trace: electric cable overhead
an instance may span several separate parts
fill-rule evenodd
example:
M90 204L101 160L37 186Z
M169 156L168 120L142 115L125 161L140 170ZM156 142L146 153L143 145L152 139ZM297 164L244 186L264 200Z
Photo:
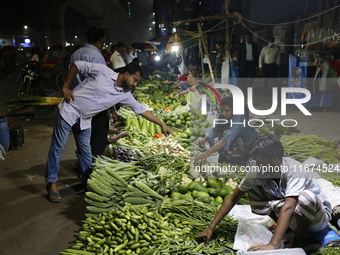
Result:
M205 34L225 29L228 27L232 27L236 24L240 24L243 26L251 33L256 37L265 42L270 42L258 35L248 27L246 26L242 20L246 21L250 23L258 25L273 26L281 26L300 22L320 16L326 13L334 10L340 7L340 5L336 5L336 6L324 11L306 18L301 19L293 21L277 23L267 23L252 21L247 19L243 17L240 13L236 12L233 13L237 18L233 25L225 26L221 28L215 29L214 28L226 21L224 20L223 20L206 31L202 33ZM276 45L284 47L299 47L302 45L306 46L325 41L331 39L336 40L340 39L340 33L334 33L334 35L314 41L314 42L303 43L297 44L276 44ZM192 38L181 42L184 42L199 38L200 37L194 37ZM197 33L197 31L194 32Z
M275 26L286 25L294 23L296 23L310 19L317 17L331 11L335 10L335 9L340 7L340 4L329 9L317 14L313 15L309 17L294 21L285 22L279 23L263 23L249 20L243 17L240 17L244 20L250 23L260 25Z
M337 33L333 35L316 41L307 43L293 44L276 44L277 46L288 47L298 47L302 45L306 46L321 42L322 42L329 39L334 39L334 37L336 37L340 36L340 33ZM269 41L263 38L258 35L244 24L243 22L240 23L251 33L256 37L266 42L270 42Z

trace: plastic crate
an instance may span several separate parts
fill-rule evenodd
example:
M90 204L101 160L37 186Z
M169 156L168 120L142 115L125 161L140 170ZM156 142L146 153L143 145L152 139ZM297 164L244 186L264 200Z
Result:
M50 118L54 116L56 112L57 108L55 105L47 105L43 106L34 106L34 118Z
M10 149L18 149L22 147L24 143L24 127L22 126L18 126L16 127L11 127L10 130Z

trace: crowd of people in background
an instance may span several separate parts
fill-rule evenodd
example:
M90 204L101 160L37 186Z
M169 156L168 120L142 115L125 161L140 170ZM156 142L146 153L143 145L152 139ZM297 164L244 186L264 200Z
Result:
M154 70L158 70L173 73L177 75L187 75L191 72L182 73L180 69L181 63L195 69L199 73L209 73L208 63L208 59L210 59L215 78L222 78L223 62L229 61L230 77L233 78L232 84L237 85L245 92L251 82L250 80L261 74L264 78L264 95L270 91L270 79L279 76L280 50L275 44L275 38L271 36L267 38L268 44L259 50L258 44L253 41L251 33L244 33L242 42L233 44L228 48L224 42L218 41L211 47L212 51L209 55L205 54L203 60L205 64L201 64L202 59L197 52L198 46L194 46L177 54L166 52L157 52L161 57L161 61L156 61L153 55L142 48L137 49L128 44L121 42L114 43L107 47L103 45L99 51L104 58L106 65L114 70L134 61L142 66L144 73L143 79L149 80L150 75ZM46 59L48 55L48 49L41 49L37 47L33 47L30 49L15 51L6 46L2 50L2 69L14 70L15 66L27 64L30 60L41 64L46 63ZM63 47L58 56L59 61L63 62L63 67L66 72L70 66L70 56L82 46L69 46ZM4 53L6 48L9 53ZM242 79L237 80L237 78L248 78Z

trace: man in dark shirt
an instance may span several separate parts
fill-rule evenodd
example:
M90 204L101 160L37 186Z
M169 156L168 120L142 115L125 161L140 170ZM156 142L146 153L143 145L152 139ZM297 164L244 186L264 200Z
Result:
M217 78L221 78L221 74L222 64L224 60L225 56L225 52L223 43L219 42L217 42L215 46L216 46L217 51L216 54L216 58L215 65L216 65L215 69L217 72Z
M252 80L248 78L254 78L256 73L256 68L258 65L258 60L259 56L258 47L257 43L256 43L252 41L252 36L249 32L244 35L244 42L243 42L239 44L238 55L237 63L238 77L242 79L239 84L243 92L245 93L248 86L252 87Z

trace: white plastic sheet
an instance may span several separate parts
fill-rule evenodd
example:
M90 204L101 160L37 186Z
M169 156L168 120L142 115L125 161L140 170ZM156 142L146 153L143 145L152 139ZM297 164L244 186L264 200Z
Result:
M339 187L335 187L331 182L321 178L319 174L315 172L312 173L313 177L316 178L316 182L320 187L322 191L322 193L325 199L331 203L332 208L332 210L335 206L340 205L340 189ZM326 165L324 161L316 158L311 157L309 158L303 162L303 165L313 166L315 170L318 166L322 166L321 167ZM334 166L333 169L337 169ZM337 167L340 169L340 166Z
M266 229L276 223L268 216L264 216L255 214L251 212L250 205L235 205L228 215L239 221L234 243L233 248L237 250L244 251L255 245L268 244L272 236L272 232Z

